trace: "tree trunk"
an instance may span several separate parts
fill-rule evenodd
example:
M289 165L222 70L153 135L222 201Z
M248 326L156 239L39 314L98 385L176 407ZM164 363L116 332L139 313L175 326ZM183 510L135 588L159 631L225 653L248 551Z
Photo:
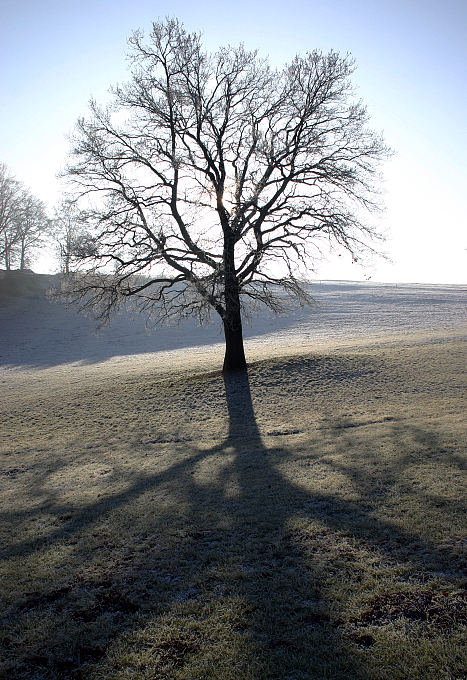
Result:
M247 366L244 350L241 320L239 326L235 328L231 328L228 323L224 320L225 348L225 354L223 366L223 372L245 371Z
M10 256L10 249L11 247L8 240L7 236L5 234L4 241L4 254L5 268L7 271L10 270L11 261Z
M26 264L26 256L24 238L21 243L21 247L20 264L20 269L24 271Z
M238 282L235 270L234 257L234 244L233 239L229 239L229 235L225 233L224 250L225 284L225 312L223 318L223 322L226 346L223 368L223 372L229 372L246 370L247 365L244 352L239 289Z

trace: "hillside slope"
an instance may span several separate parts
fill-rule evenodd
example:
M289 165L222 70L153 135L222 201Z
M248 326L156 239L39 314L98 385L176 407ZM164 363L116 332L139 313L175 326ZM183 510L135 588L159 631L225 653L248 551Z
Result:
M145 318L127 309L116 316L108 326L98 329L96 322L46 295L46 290L58 285L58 277L19 272L0 272L0 366L51 366L68 363L94 363L118 357L170 352L212 346L223 345L222 328L215 317L210 324L200 327L195 319L184 319L177 325L159 328L147 328ZM294 309L279 317L262 308L245 320L244 329L248 349L297 345L308 349L317 343L352 338L361 339L408 332L458 330L467 327L467 288L462 286L399 285L347 282L316 282L310 287L317 304L310 308Z

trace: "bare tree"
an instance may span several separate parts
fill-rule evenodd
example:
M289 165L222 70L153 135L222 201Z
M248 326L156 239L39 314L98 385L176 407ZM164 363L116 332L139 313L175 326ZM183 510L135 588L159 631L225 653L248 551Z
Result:
M19 200L19 205L16 217L16 228L19 265L21 271L31 264L31 253L44 245L45 237L50 227L50 221L47 216L44 203L34 196L27 190L23 190L20 195Z
M38 199L8 172L7 166L0 164L0 259L4 264L7 270L19 265L19 269L25 269L30 263L32 252L43 245L50 223L47 217L44 203Z
M89 246L88 241L92 238L85 231L86 224L83 221L82 216L76 205L72 200L64 199L58 206L55 211L55 216L53 222L53 234L54 240L57 246L60 263L61 272L68 275L72 272L75 258L79 259L90 255L92 250Z
M132 61L130 82L113 89L114 104L105 110L92 101L90 118L79 120L68 173L82 201L86 198L86 216L94 237L94 247L84 252L80 262L87 273L73 279L73 296L84 306L100 306L102 316L109 315L122 298L134 296L145 310L154 309L159 318L192 314L204 317L213 308L222 318L226 344L224 371L245 368L241 308L248 298L279 310L286 294L303 303L310 298L299 280L300 272L310 268L323 238L349 251L354 257L370 245L375 233L363 220L361 215L378 207L373 182L379 162L388 155L383 139L368 129L366 109L354 100L350 80L354 64L350 56L315 51L295 58L280 71L274 70L254 52L228 47L207 55L198 34L188 34L176 19L154 24L147 42L139 31L130 38Z
M65 274L69 274L71 270L71 263L74 243L77 231L77 223L76 218L77 210L72 201L63 200L56 209L54 220L54 239L57 245L59 259L61 272Z
M6 270L10 270L15 257L19 239L17 229L21 200L22 185L9 173L6 165L0 163L0 259L4 265Z

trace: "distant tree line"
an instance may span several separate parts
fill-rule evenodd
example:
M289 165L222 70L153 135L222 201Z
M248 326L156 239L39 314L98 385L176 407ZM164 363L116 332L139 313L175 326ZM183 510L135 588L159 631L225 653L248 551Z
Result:
M47 216L45 204L31 193L23 184L10 174L6 165L0 163L0 260L4 269L9 270L14 268L25 269L30 266L33 254L44 244L46 236L50 229L51 224Z
M12 175L5 164L0 163L0 268L7 270L32 268L40 250L54 251L60 262L60 272L71 273L75 259L90 251L91 244L73 202L65 199L56 207L53 219L48 216L45 204Z

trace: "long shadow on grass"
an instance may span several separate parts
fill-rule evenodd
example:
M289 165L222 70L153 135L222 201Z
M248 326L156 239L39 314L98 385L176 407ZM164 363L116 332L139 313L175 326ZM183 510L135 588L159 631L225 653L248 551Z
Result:
M69 558L74 561L75 579L44 594L32 594L16 611L18 625L37 614L37 624L48 612L56 618L46 627L37 650L10 677L27 678L59 678L83 668L83 677L90 677L89 668L100 659L103 665L101 677L145 677L153 663L154 677L224 677L229 678L274 679L366 678L352 642L342 636L342 601L333 597L332 583L358 578L358 568L347 561L348 546L343 545L342 558L336 560L332 542L344 534L382 554L422 569L445 568L446 555L390 522L373 517L364 503L317 491L311 492L286 478L279 468L288 455L285 448L265 446L256 422L247 374L227 377L224 382L229 425L228 435L219 443L206 449L188 444L186 456L156 474L141 474L125 490L79 508L55 501L46 508L58 517L70 516L45 538L19 543L4 551L4 557L34 554L36 550L80 542ZM87 541L112 515L121 528L121 546L101 544L98 566ZM106 662L103 657L113 638L121 638L127 635L122 654ZM173 506L159 507L150 494L164 487L175 498ZM319 441L309 441L309 459L319 456ZM137 525L146 510L154 515L143 521L145 536ZM59 627L66 614L70 623L65 633ZM125 525L122 509L135 521ZM207 476L199 477L199 466L207 466ZM67 638L68 649L62 653L63 637ZM147 659L139 650L150 649ZM37 506L28 514L32 518L38 510ZM201 668L211 670L202 676Z
M248 633L257 657L265 664L257 678L359 678L364 676L358 667L357 659L350 654L339 633L339 607L330 602L323 592L323 561L307 554L300 542L300 532L291 524L297 515L309 514L310 494L287 480L274 465L287 453L279 448L267 448L263 442L255 417L247 374L224 377L225 390L229 417L229 434L221 448L233 452L232 470L239 486L239 493L231 512L234 522L234 540L228 560L235 579L237 593L246 603L250 621Z

